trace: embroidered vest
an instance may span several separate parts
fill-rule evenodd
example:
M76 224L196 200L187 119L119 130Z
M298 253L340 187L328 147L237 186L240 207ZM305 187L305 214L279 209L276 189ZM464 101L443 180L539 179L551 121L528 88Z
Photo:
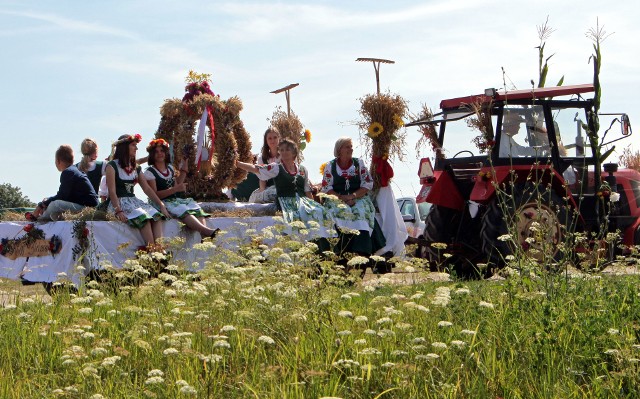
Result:
M149 167L145 170L151 171L155 178L157 192L158 191L166 190L174 186L175 182L174 178L175 176L173 168L171 164L167 164L167 170L170 176L166 177L164 176L154 167ZM169 200L177 198L176 192L164 198L164 200Z
M333 176L333 190L339 194L343 195L347 195L351 194L360 188L361 180L359 172L359 160L356 158L352 158L355 170L355 176L350 177L339 175L337 169L337 160L335 159L331 161L331 172Z
M300 197L305 196L304 185L305 187L305 168L298 164L298 171L294 176L288 173L283 165L279 163L279 174L273 179L276 187L276 192L278 197L295 197L297 193Z
M91 184L94 188L95 192L98 193L99 189L100 182L101 182L103 166L103 161L96 161L95 163L95 167L92 171L86 172L86 174Z
M131 179L121 179L119 171L123 168L120 168L116 160L108 162L114 169L115 173L115 177L116 193L117 197L135 197L134 188L137 183L138 176L141 172L141 167L137 166L135 170L135 177Z

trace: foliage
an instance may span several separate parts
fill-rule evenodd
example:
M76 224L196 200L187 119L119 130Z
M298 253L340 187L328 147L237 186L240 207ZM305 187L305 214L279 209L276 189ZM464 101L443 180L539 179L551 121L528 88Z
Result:
M468 105L467 108L474 113L474 116L467 118L467 126L476 130L481 134L475 137L472 141L481 153L489 153L495 142L493 139L494 134L492 126L491 113L492 102L484 103L481 100Z
M640 172L640 151L636 150L634 153L629 147L625 147L620 157L620 161L621 165L629 169L633 169Z
M537 26L538 36L540 43L536 48L538 49L538 68L539 74L537 87L541 88L545 86L546 81L549 69L548 62L553 56L554 54L551 55L545 59L544 54L544 50L547 40L555 30L555 29L548 25L548 15L544 24ZM555 86L561 86L564 80L564 76L563 75Z
M0 184L0 209L7 208L31 207L35 207L35 203L32 202L27 196L23 195L20 188L12 185L8 183Z
M431 149L436 153L436 157L445 156L438 140L436 129L434 124L424 124L418 126L421 136L415 147L417 158L420 159L420 152L425 142L428 143ZM412 119L419 120L433 120L433 112L426 104L422 104L422 108L419 114Z

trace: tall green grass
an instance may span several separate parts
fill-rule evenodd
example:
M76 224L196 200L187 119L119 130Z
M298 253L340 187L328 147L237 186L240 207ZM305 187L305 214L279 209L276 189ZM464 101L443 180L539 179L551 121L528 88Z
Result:
M640 279L637 274L617 277L548 275L543 278L516 274L502 281L437 282L396 285L385 275L372 284L351 283L330 261L320 261L313 253L313 244L285 243L269 247L254 245L233 252L233 266L230 254L219 248L199 274L183 272L183 265L173 264L154 278L134 280L130 277L155 261L149 257L128 261L125 270L109 277L112 284L90 282L75 295L61 290L49 304L18 294L15 303L0 309L0 397L5 398L354 398L549 398L638 397L640 345ZM321 264L325 273L319 275L313 265ZM411 267L403 260L397 267ZM212 250L210 244L196 250Z

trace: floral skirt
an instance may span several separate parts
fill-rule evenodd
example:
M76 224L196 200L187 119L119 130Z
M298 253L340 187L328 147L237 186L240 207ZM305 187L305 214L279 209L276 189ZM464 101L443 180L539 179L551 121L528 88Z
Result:
M160 212L150 205L135 197L120 197L119 200L121 208L128 220L128 224L135 228L142 228L148 220L159 220L164 217ZM111 203L109 203L107 211L115 214L115 209Z
M297 197L279 197L278 201L282 210L284 222L289 225L285 231L289 234L302 230L307 230L312 238L336 236L331 231L331 223L328 219L325 209L321 204L307 197L295 196Z
M201 217L207 217L211 215L205 213L197 203L193 199L189 198L175 198L173 199L163 201L170 215L176 218L181 219L188 215L192 215L198 218ZM159 210L155 203L151 202L149 203Z
M338 229L365 231L370 234L373 231L375 218L375 206L368 195L356 200L355 204L352 207L337 199L325 198L324 205L330 218Z

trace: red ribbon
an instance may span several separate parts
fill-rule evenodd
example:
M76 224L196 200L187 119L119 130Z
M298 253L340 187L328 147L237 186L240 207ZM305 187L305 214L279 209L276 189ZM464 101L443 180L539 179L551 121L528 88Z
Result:
M374 156L372 158L372 162L375 166L375 171L378 175L380 177L380 181L381 187L387 187L389 184L389 180L394 176L394 172L392 168L386 158Z
M207 111L210 128L211 135L210 136L210 143L209 158L209 162L212 162L215 146L214 147L215 133L214 116L212 107L211 105L207 105L206 109Z

